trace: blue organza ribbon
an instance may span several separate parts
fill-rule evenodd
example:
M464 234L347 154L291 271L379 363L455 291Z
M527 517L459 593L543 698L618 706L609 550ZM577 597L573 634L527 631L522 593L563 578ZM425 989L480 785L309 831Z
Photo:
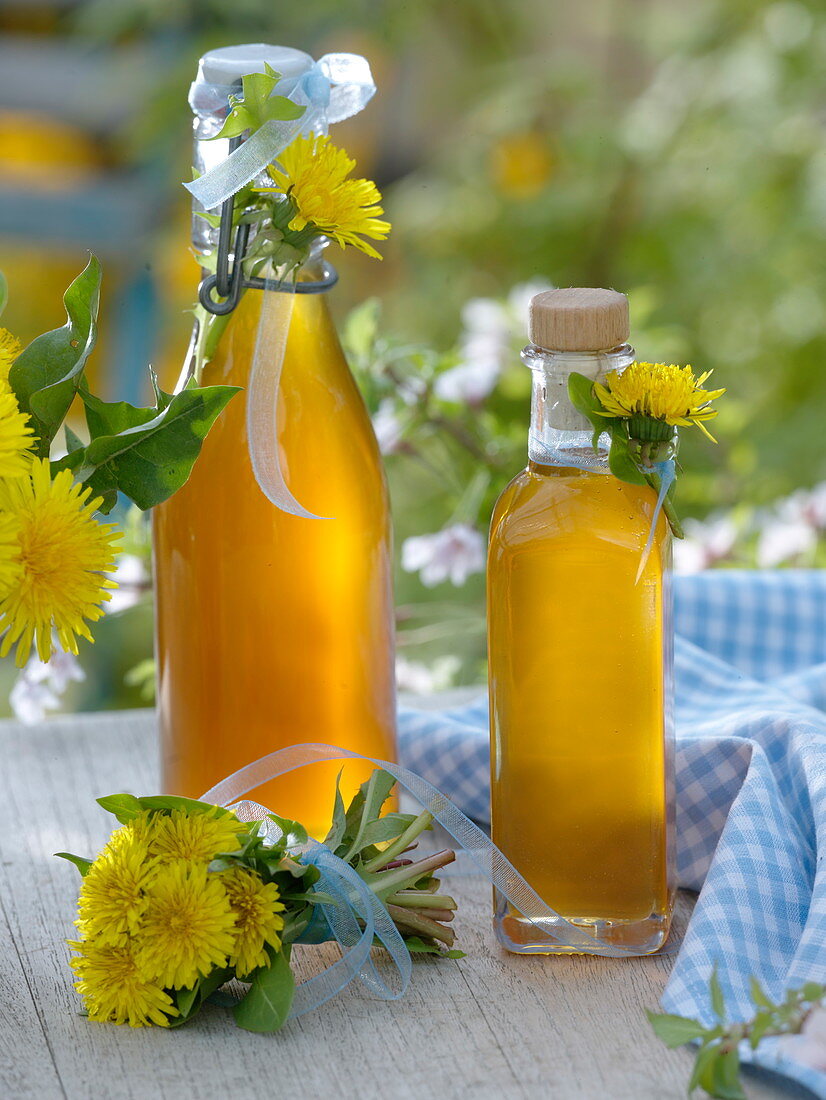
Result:
M657 523L667 495L676 477L676 461L672 458L662 461L653 463L652 467L659 479L660 483L657 501L652 517L648 537L641 558L636 577L636 582L638 582L643 572L649 556L655 535Z
M352 117L364 108L376 91L368 62L362 56L346 53L326 54L300 76L279 81L275 92L306 108L301 118L290 121L270 120L263 125L223 161L206 171L197 180L183 184L206 210L214 209L259 175L301 133L326 133L328 125ZM237 89L221 85L219 94L227 95Z
M201 800L234 808L246 821L264 817L269 811L253 802L239 802L247 792L281 775L321 761L358 759L385 769L432 814L435 820L451 835L490 883L527 919L559 944L582 953L616 958L638 956L640 952L603 941L572 924L546 903L478 826L427 780L399 765L326 744L314 743L286 747L243 767L205 793ZM335 898L335 904L319 904L321 915L308 928L304 942L315 943L335 939L342 948L342 956L332 966L298 986L290 1016L299 1016L326 1002L357 977L381 999L396 999L405 992L412 970L409 952L388 911L349 864L313 840L296 855L317 867L321 876L314 889ZM369 955L374 938L378 938L390 955L395 982L385 981Z

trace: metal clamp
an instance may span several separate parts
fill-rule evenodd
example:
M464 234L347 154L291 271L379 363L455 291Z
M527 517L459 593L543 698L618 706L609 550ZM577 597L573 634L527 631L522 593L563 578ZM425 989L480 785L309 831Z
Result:
M230 314L237 307L243 288L285 291L306 294L326 291L338 282L338 274L332 266L325 264L320 279L312 281L273 280L255 277L246 279L242 269L250 233L250 225L246 223L238 224L235 237L232 268L230 269L230 240L235 199L232 195L222 204L216 262L216 273L207 277L201 282L198 293L200 304L209 312L218 316ZM240 138L233 138L230 142L230 153L240 144ZM220 300L212 296L214 291Z

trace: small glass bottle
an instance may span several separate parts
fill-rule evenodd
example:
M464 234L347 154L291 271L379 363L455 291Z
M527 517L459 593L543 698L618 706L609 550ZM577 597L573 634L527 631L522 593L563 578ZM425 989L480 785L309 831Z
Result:
M209 433L188 482L154 513L158 695L163 791L197 797L233 771L277 749L304 742L324 742L383 759L395 759L395 699L391 532L387 489L379 451L368 413L344 357L324 292L295 293L278 392L277 446L289 491L317 518L305 518L280 510L263 494L251 466L244 391L235 396ZM279 72L313 63L306 54L270 47L239 47L202 58L197 102L207 101L196 126L198 160L203 165L209 132L218 132L233 79L268 62ZM265 297L286 298L278 289L246 289L230 316L200 383L248 387ZM338 762L302 768L257 789L252 796L283 816L299 820L314 836L323 836L329 826ZM374 766L347 761L341 785L345 803ZM321 263L316 257L297 277L321 287ZM195 219L194 244L201 252L211 244L203 219ZM188 360L178 386L186 384L195 365ZM266 344L260 354L278 354Z
M572 289L544 292L532 300L530 338L522 358L534 373L528 465L501 494L492 517L488 571L489 675L491 721L492 833L494 841L550 907L598 940L637 953L655 952L667 939L674 899L671 537L664 515L658 518L653 546L638 582L637 574L657 501L653 489L620 481L608 471L606 435L595 454L590 424L570 404L566 382L574 370L596 380L633 362L626 297L613 291ZM515 910L502 895L496 894L494 920L497 937L509 951L550 954L576 951Z

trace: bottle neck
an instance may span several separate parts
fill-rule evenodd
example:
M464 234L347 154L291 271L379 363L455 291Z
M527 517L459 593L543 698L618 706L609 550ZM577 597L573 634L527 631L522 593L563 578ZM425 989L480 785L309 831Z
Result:
M607 469L608 435L601 435L596 453L592 444L593 429L589 421L575 409L568 395L568 379L575 371L595 381L603 381L610 371L622 371L635 360L635 350L628 344L598 352L561 352L529 345L522 351L522 358L533 374L531 421L528 444L529 461L546 466L576 467L603 471Z

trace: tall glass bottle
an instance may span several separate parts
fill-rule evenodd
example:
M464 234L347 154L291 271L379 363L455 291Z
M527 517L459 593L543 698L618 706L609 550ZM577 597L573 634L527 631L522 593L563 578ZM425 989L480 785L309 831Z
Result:
M671 540L665 517L659 516L653 547L638 581L637 574L657 499L653 490L619 481L608 470L607 449L593 450L590 425L569 403L566 380L573 370L597 380L635 360L628 338L627 299L611 291L560 290L537 295L531 306L531 342L522 357L534 374L528 466L503 490L492 517L488 571L489 663L493 839L544 900L563 917L604 942L642 953L656 951L667 938L674 897ZM494 923L499 941L511 951L548 954L572 951L496 895Z
M387 490L379 452L367 411L345 360L324 293L295 293L278 396L277 444L289 491L320 520L298 517L273 506L256 483L249 454L244 391L234 398L208 435L188 483L154 514L158 685L163 790L195 797L236 769L283 746L305 742L326 742L387 760L395 757L394 645L391 538ZM252 796L284 816L301 820L313 834L323 835L329 825L337 763L303 768L258 789ZM229 319L214 356L203 369L202 384L248 385L264 297L279 290L247 289ZM345 800L371 771L370 765L346 764L342 787ZM184 385L194 366L189 362L180 381ZM319 272L307 269L300 278L313 279Z

